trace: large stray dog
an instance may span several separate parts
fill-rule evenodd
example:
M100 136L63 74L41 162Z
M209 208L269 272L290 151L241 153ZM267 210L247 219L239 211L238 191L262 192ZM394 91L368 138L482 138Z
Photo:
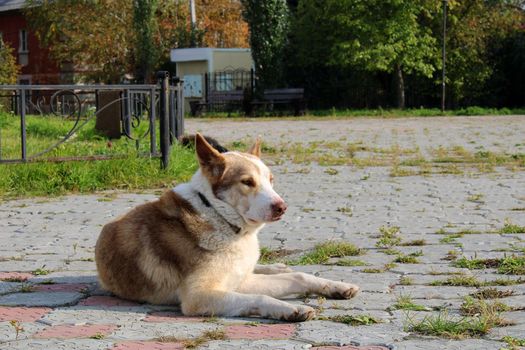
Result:
M196 134L195 147L200 167L189 183L182 184L167 192L159 200L138 206L122 217L104 226L96 246L96 261L100 282L104 288L123 298L159 304L180 303L184 315L255 316L292 321L302 321L314 318L315 312L311 307L294 305L277 299L291 294L312 293L334 298L352 298L360 288L354 285L320 278L300 272L293 272L283 264L257 265L259 255L258 232L265 223L279 220L286 211L286 203L273 189L273 175L260 159L260 140L246 153L234 152L218 153L201 135Z

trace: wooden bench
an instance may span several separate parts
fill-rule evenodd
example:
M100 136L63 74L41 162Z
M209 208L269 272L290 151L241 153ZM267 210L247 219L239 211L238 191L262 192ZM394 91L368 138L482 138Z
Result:
M231 91L212 91L210 92L206 101L194 101L190 102L191 114L193 116L200 115L205 107L208 112L212 106L223 106L229 113L236 108L241 109L243 104L244 98L244 90L233 90Z
M270 110L273 110L274 105L283 104L287 104L292 106L295 115L300 115L304 114L306 107L304 96L304 88L285 88L283 89L268 89L264 90L262 104L269 106Z

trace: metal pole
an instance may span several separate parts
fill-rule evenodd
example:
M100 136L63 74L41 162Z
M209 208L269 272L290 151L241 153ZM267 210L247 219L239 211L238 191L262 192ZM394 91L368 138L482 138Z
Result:
M163 169L167 169L169 162L170 141L169 124L169 73L166 71L158 71L157 74L157 78L160 84L159 112L160 114L160 137L161 159L162 162L161 165Z
M22 160L26 161L27 155L26 134L26 119L25 121L26 113L26 92L25 88L21 88L23 89L20 89L20 101L21 131L21 146Z
M443 39L442 46L442 90L441 111L444 112L445 110L446 86L446 26L447 8L448 0L443 0L443 36L442 41Z
M151 89L150 90L150 101L149 112L150 134L150 155L156 155L156 115L155 111L156 107L156 98L155 89L153 88Z

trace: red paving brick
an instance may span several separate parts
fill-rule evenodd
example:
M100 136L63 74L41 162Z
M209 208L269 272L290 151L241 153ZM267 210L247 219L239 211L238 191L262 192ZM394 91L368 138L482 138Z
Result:
M16 320L22 322L33 322L39 320L43 316L53 310L51 308L37 307L30 308L28 307L0 307L0 321L7 321Z
M252 340L261 339L287 339L293 336L296 330L296 326L292 324L263 324L259 325L234 325L225 327L227 337L231 339L254 339Z
M312 347L311 350L389 350L389 348L382 346L373 346L375 345L369 346L357 346L347 345L345 346L330 346Z
M23 281L25 281L30 278L34 277L33 275L29 273L17 272L0 272L0 280L4 280L17 279Z
M94 336L100 334L104 336L108 335L118 327L115 325L78 325L80 326L72 325L59 325L53 326L47 328L42 331L35 334L34 337L39 338L60 338L64 339L75 338L85 338Z
M181 350L185 348L183 344L179 343L171 343L151 342L129 341L127 342L118 343L110 350Z
M79 292L88 288L89 288L89 284L37 284L39 285L34 285L34 289L35 291L44 292Z
M152 312L145 317L144 321L147 322L202 322L206 320L206 318L200 317L196 317L184 316L179 313L175 312Z
M106 296L92 296L85 299L80 302L79 305L86 306L102 306L106 307L123 306L140 306L140 304L130 301L114 297Z

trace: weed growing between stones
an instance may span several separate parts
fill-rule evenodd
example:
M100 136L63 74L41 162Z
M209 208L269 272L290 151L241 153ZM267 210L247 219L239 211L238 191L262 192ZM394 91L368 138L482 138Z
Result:
M400 228L396 226L388 227L390 226L382 226L379 228L380 234L379 239L376 243L376 247L381 248L391 248L401 243L401 237L399 237L400 232Z
M525 256L519 256L513 255L502 258L496 259L475 259L477 258L469 259L465 257L456 260L453 264L453 266L472 269L497 268L498 273L502 274L525 275Z
M525 226L522 226L514 224L508 219L506 219L503 227L499 230L498 229L498 233L508 234L512 234L525 233Z
M51 271L47 269L45 269L45 265L44 265L40 268L38 268L31 272L33 275L38 276L44 275L48 275Z
M508 348L504 348L500 350L517 350L521 348L521 347L525 347L525 338L519 339L514 337L508 336L506 336L501 339L501 340L505 342L510 347Z
M413 279L410 277L406 276L402 276L401 275L399 284L402 285L413 285Z
M414 303L410 297L411 296L399 296L396 301L397 302L388 309L395 310L402 310L421 311L430 311L430 309L422 305L416 304Z
M399 263L408 263L415 264L419 263L419 260L416 258L423 255L423 253L420 249L419 251L415 252L405 255L402 254L398 255L394 261L394 262Z
M499 313L504 311L508 311L512 310L509 306L501 302L487 302L483 299L479 299L468 296L466 296L460 308L460 313L465 316L469 316L484 315L488 317L492 317L495 325L508 325L510 321L505 321L499 317Z
M336 316L326 318L331 321L345 324L354 326L369 325L381 323L382 321L370 315L340 315Z
M447 311L443 311L436 315L425 316L422 320L418 321L408 317L406 330L424 335L436 336L455 339L461 339L471 337L479 337L488 333L492 328L496 326L494 317L483 315L472 317L464 317L458 318L449 315Z
M279 261L283 258L293 253L294 253L294 251L283 249L273 249L266 247L261 247L260 252L259 263L262 264L271 264Z
M206 331L196 338L191 339L185 338L179 338L175 336L163 336L153 339L155 341L165 343L182 343L185 349L194 349L212 340L222 340L226 339L226 334L224 330L220 329L215 329L217 330Z
M302 256L295 260L288 261L288 265L304 265L323 264L327 263L330 258L343 258L349 256L356 256L365 254L365 250L350 243L344 242L329 241L316 245L312 251Z
M16 334L15 337L16 340L18 340L19 336L20 333L25 331L25 330L21 325L20 321L16 320L11 320L9 323L11 327L13 327Z
M336 262L335 261L335 265L340 266L367 266L369 265L365 262L361 260L355 259L350 259L344 258L346 259L341 259Z
M398 245L402 246L423 246L427 244L425 240L423 239L417 239L419 240L414 240L406 242L403 242Z
M486 288L488 289L483 289L469 295L471 296L471 297L479 299L498 299L508 297L514 295L514 290L499 290L495 288Z

